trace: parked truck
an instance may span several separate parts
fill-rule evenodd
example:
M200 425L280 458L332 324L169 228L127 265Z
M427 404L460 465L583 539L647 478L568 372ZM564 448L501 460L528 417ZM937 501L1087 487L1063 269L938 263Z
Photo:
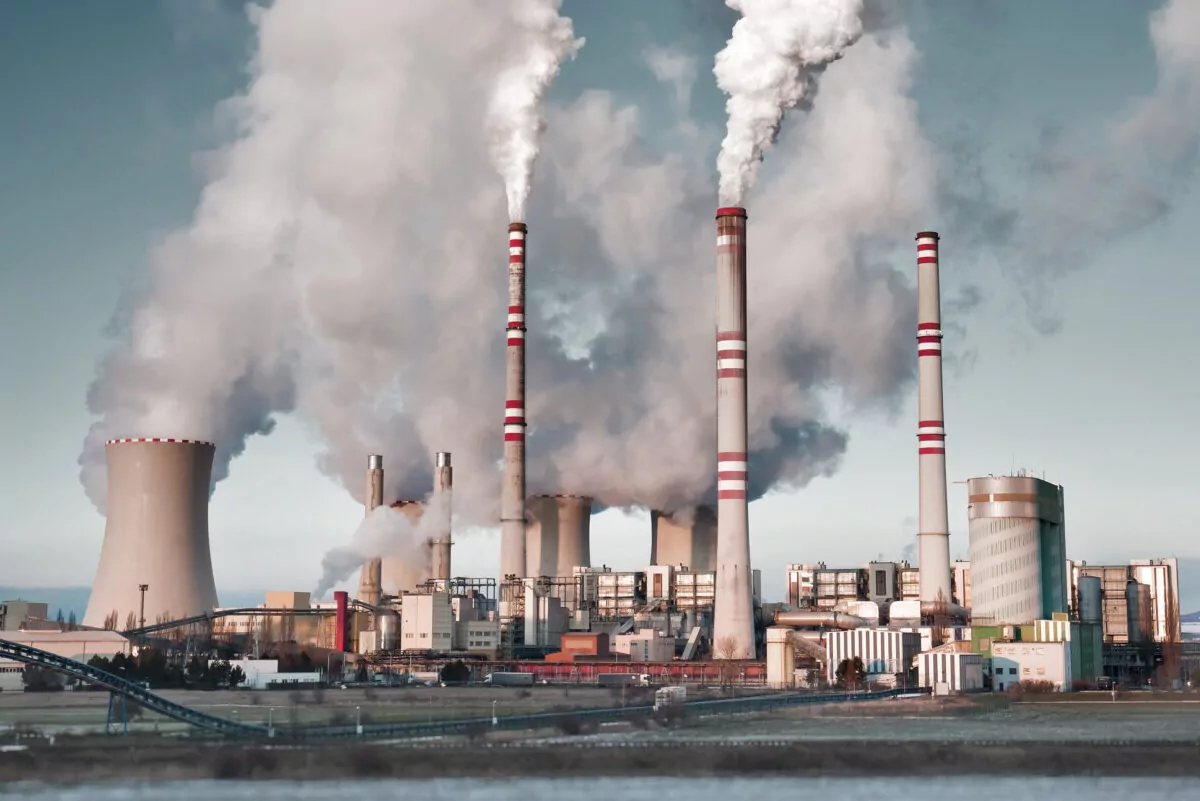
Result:
M618 673L601 673L597 675L597 685L603 687L638 686L649 686L651 677L650 674Z
M535 676L533 673L519 672L493 672L487 674L483 680L485 684L496 686L516 686L520 687L533 686L535 682Z
M684 703L686 699L686 687L682 685L669 686L663 687L656 690L655 695L654 709L657 710L669 706L678 705Z

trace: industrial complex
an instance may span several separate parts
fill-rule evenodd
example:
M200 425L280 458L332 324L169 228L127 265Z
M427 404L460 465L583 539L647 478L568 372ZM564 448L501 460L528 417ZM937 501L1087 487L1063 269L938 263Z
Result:
M2 638L77 659L126 651L133 645L157 644L172 654L240 660L252 686L434 675L447 665L461 663L473 679L492 683L611 682L613 673L643 684L736 680L776 688L843 686L922 686L938 694L1032 687L1053 690L1187 682L1200 662L1181 637L1177 562L1171 558L1098 566L1070 559L1063 487L1025 473L969 478L967 509L970 560L950 562L938 235L927 230L916 235L919 517L919 564L886 560L835 567L811 560L768 569L786 573L786 598L771 602L761 596L761 570L751 560L747 489L753 454L748 440L746 256L748 217L743 208L720 208L716 218L717 299L715 381L717 399L715 505L651 510L647 562L610 567L591 564L591 499L581 495L527 495L525 476L525 223L509 225L506 383L500 511L500 563L497 577L456 577L452 567L452 454L433 454L434 493L427 499L384 498L386 454L366 454L365 515L386 503L428 532L419 560L372 553L364 562L354 595L337 591L331 601L294 591L266 593L262 606L229 610L218 605L209 548L208 514L213 444L169 438L171 432L128 432L136 438L108 441L108 515L102 555L81 627L50 624L45 605L14 600L0 607Z

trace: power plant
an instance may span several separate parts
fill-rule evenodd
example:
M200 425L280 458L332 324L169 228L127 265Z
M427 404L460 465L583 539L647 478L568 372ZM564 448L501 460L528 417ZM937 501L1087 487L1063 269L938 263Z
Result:
M208 508L215 445L209 442L180 439L144 438L110 440L105 445L108 473L107 518L100 560L84 619L84 625L101 628L133 627L157 620L179 618L211 611L218 605L209 546Z
M84 624L133 632L157 630L156 620L201 614L209 627L228 617L220 630L255 651L277 615L313 617L316 625L290 626L287 636L362 656L373 671L468 660L478 669L585 681L638 667L682 682L718 680L732 661L739 675L779 688L835 684L844 665L858 659L872 682L911 682L952 692L1006 689L1031 670L1059 689L1098 682L1105 673L1131 681L1146 674L1145 653L1169 656L1180 635L1177 570L1174 560L1148 560L1112 567L1067 561L1063 487L1023 473L966 480L971 560L951 563L945 453L938 233L917 233L918 566L878 559L860 567L829 567L817 561L787 565L787 603L766 603L750 555L748 515L750 458L747 384L746 210L723 206L716 215L716 504L650 511L650 564L630 570L592 564L591 540L592 497L567 494L525 496L525 224L510 224L500 576L493 578L455 576L451 565L453 472L450 452L433 455L433 492L427 499L385 499L383 455L368 455L364 517L385 505L405 516L414 539L363 560L355 601L338 592L333 603L313 600L305 593L270 593L263 609L218 609L208 548L207 508L214 447L211 443L151 438L108 442L109 512L101 561Z

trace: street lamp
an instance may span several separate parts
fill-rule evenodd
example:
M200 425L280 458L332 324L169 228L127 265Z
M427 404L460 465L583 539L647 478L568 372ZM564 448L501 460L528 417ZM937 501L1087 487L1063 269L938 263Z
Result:
M363 733L363 729L361 721L361 707L356 705L356 734L360 737Z
M273 719L273 708L269 708L268 713L269 713L268 722L268 738L274 738Z
M496 710L497 700L494 699L492 702L492 726L498 726L498 720Z

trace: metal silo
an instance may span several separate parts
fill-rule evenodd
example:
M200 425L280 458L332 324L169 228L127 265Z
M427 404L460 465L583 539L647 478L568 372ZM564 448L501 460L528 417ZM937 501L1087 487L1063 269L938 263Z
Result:
M1077 588L1078 598L1078 613L1080 622L1101 624L1103 616L1102 582L1099 576L1086 576L1079 576Z
M152 623L162 617L174 619L211 611L217 604L209 544L208 513L214 446L211 442L157 438L112 440L105 444L108 473L107 518L100 560L84 620L85 626L102 627L115 616L115 628L125 628L131 613L139 625L143 620Z

